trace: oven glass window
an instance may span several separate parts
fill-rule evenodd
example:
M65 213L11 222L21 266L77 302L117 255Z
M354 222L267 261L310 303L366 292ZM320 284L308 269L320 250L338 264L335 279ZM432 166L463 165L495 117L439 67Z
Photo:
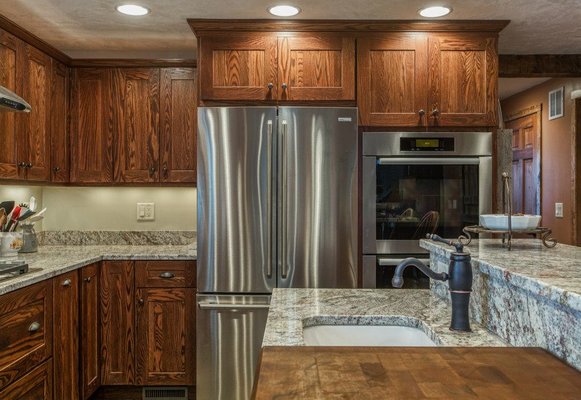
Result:
M416 240L424 237L428 233L435 233L443 237L450 238L459 236L465 226L478 224L478 201L479 197L478 186L478 165L385 165L377 163L376 231L378 240Z

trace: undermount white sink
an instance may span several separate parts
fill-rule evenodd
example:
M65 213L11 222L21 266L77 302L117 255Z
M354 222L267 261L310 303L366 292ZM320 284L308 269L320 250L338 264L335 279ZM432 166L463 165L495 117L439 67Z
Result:
M303 328L304 343L308 346L385 346L420 347L437 346L422 330L416 328L403 326L381 325L316 325Z

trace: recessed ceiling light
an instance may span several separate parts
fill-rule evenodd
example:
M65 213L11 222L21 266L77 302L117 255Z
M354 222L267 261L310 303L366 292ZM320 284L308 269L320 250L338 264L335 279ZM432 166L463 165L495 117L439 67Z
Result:
M421 16L429 18L435 18L444 16L449 14L452 10L450 7L442 6L431 6L433 7L428 7L421 9L418 11Z
M297 15L301 11L300 8L294 6L288 5L276 5L278 6L273 6L268 8L268 12L272 14L273 15L281 17L289 17Z
M150 13L150 10L147 8L139 5L133 4L124 4L116 7L116 10L121 13L126 15L133 16L141 16L146 15Z

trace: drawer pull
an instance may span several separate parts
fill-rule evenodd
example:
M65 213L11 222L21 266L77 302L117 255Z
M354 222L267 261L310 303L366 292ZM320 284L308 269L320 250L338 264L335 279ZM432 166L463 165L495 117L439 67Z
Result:
M28 331L32 333L37 332L41 327L40 323L38 322L34 322L29 326Z
M65 279L62 284L62 286L70 286L71 284L71 279Z
M159 276L164 279L171 279L175 277L175 274L171 272L164 272L159 275Z
M90 276L84 279L84 281L88 283L92 282L91 281L91 277Z

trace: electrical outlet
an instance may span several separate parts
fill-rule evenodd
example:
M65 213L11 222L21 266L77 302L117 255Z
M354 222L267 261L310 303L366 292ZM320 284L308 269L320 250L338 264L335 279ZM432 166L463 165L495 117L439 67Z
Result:
M137 203L137 221L151 221L155 220L155 204L153 203Z
M555 217L559 218L563 218L563 203L555 203Z

